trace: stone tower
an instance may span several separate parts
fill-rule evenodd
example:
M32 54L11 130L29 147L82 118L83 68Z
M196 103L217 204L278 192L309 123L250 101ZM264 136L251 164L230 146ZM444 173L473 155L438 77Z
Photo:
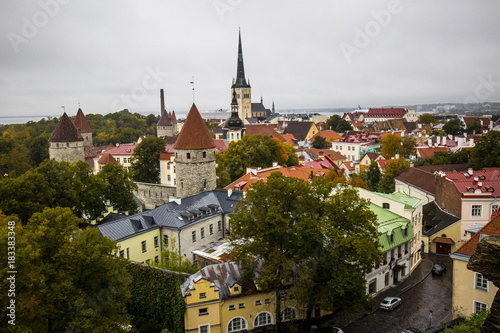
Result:
M77 112L77 114L73 122L79 134L83 137L84 141L84 146L92 146L93 144L92 134L92 130L90 125L81 108L79 108Z
M236 97L239 108L238 112L239 116L244 122L246 118L252 118L251 99L251 87L249 83L245 78L243 58L241 38L241 32L239 32L238 56L237 63L237 73L236 80L233 79L232 90L236 92Z
M231 115L226 121L222 127L223 133L224 133L224 137L228 142L241 140L244 135L246 129L243 122L238 115L238 105L236 97L236 93L233 89L233 97L231 105Z
M174 137L178 135L177 128L177 122L176 117L174 111L170 113L166 111L164 101L164 93L163 89L160 89L160 99L161 103L160 118L157 124L157 137Z
M206 191L214 190L216 187L216 169L215 144L194 102L184 122L184 125L174 145L175 151L176 179L176 196L180 198L188 197Z
M85 160L84 149L84 138L79 134L77 129L65 112L61 117L49 140L49 157L58 161L65 161L73 163Z

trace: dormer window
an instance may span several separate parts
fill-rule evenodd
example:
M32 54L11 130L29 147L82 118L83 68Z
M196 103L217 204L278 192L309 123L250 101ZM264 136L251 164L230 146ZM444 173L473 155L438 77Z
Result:
M390 209L390 204L388 203L384 203L382 204L384 209Z
M394 234L390 234L388 235L389 243L394 243Z

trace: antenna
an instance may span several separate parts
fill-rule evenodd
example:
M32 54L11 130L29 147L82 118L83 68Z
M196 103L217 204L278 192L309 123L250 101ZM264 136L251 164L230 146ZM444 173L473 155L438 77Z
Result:
M189 83L192 84L192 88L193 100L193 105L195 100L194 97L194 93L195 89L194 82L195 84L194 80L194 76L192 76L192 81Z
M65 106L61 106L61 107L63 110L64 113L65 111Z

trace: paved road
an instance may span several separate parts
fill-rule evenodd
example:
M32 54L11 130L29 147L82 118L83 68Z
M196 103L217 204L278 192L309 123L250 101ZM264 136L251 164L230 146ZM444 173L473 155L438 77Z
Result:
M436 263L443 263L447 265L447 273L443 276L432 276L431 274L421 283L408 290L401 295L402 301L402 305L397 308L392 312L387 312L379 310L363 318L358 320L343 329L345 333L399 333L405 328L412 327L419 328L423 333L430 323L433 327L441 322L451 321L452 280L452 261L448 256L429 255L429 259ZM431 321L429 321L429 310L433 310L433 315Z

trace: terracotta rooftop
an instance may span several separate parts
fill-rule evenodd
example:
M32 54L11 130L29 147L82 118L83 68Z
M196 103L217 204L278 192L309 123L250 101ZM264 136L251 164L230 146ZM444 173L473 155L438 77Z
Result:
M368 117L368 118L375 117L392 117L399 118L404 116L407 112L405 109L401 108L370 108L368 112L365 114L365 118Z
M65 112L64 112L59 121L50 138L49 137L49 142L67 142L84 141L83 137L79 134L77 129Z
M311 141L314 141L314 139L316 136L320 136L324 138L327 142L331 142L333 140L338 139L342 136L335 131L331 130L323 130L314 135L311 139Z
M116 159L109 153L104 153L98 161L97 163L102 164L113 164L118 163Z
M463 172L458 171L452 172L442 172L440 175L453 183L459 193L462 193L462 196L487 195L496 198L500 197L500 168L492 168L490 169L478 170Z
M305 140L307 135L314 124L313 122L305 121L290 121L284 131L285 134L293 134L296 139L301 140Z
M92 131L91 127L81 108L79 108L76 115L75 119L74 119L73 123L77 129L78 130L80 130L80 133L91 133Z
M461 246L455 253L464 255L471 256L475 253L478 243L484 235L500 235L500 214L498 214L492 218L490 222L489 222L477 233Z
M194 102L184 123L184 125L175 143L174 148L177 149L199 149L214 148L216 147L214 141L197 108Z
M274 125L256 124L253 124L251 125L246 125L246 134L244 135L257 135L268 136L274 138L276 138L283 142L287 141L280 135L280 134L275 131Z
M429 158L433 156L434 156L435 153L440 152L448 152L448 148L446 147L417 147L417 152L420 157L425 158Z
M105 153L108 153L114 155L112 156L125 155L132 155L137 144L135 143L130 143L128 144L121 144L116 147L112 147L106 150Z

